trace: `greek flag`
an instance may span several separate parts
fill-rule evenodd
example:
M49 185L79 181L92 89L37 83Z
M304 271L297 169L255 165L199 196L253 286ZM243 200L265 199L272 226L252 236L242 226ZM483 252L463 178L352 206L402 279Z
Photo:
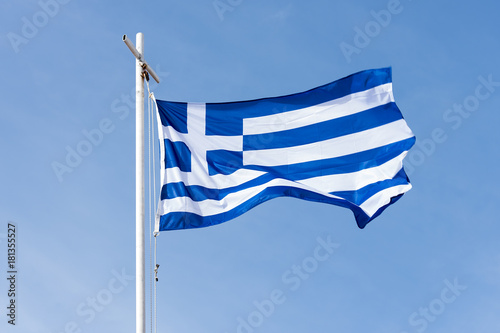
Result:
M407 125L394 101L392 90L391 67L363 71L305 92L279 97L227 103L183 103L157 100L161 172L161 193L156 220L156 231L205 227L215 225L233 219L259 204L275 197L286 196L338 205L353 210L358 226L362 228L412 187L402 166L404 157L415 142L414 134Z

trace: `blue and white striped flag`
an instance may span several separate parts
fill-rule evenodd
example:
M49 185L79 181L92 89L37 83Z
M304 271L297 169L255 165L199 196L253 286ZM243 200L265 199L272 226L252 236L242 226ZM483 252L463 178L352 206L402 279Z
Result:
M230 103L188 103L157 101L161 157L161 193L156 222L156 231L204 227L218 224L239 216L260 203L279 196L288 196L346 207L353 210L358 226L362 228L391 204L401 197L411 186L402 166L403 159L416 140L393 100L391 68L363 71L306 92L286 96Z

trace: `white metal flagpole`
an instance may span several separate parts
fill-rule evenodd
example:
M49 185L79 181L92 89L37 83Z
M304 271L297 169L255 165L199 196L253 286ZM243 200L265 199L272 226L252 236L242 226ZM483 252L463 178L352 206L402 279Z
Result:
M144 81L143 74L144 70L139 59L136 59L136 333L145 333L145 238L145 205L144 200L145 196L144 177ZM137 33L136 38L137 51L142 57L144 46L143 33Z
M144 73L147 72L159 83L159 79L156 74L145 61L143 57L144 45L143 33L137 33L136 38L137 50L125 34L122 39L136 58L136 333L145 333L145 201L144 170Z

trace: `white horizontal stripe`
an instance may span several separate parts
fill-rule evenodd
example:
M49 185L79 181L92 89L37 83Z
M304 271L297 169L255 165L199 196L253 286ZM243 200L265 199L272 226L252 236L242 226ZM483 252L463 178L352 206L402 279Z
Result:
M284 148L261 150L243 152L243 165L249 165L272 166L287 165L338 157L360 152L379 147L410 138L414 136L403 118L397 121L367 130L323 141L309 144Z
M361 92L355 93L317 105L301 109L265 116L253 118L248 118L243 120L243 135L261 134L297 128L350 115L382 105L389 103L394 101L392 90L392 83L387 83Z
M257 195L265 189L276 186L287 186L318 192L308 186L284 179L273 179L267 183L229 194L221 200L207 200L196 202L187 197L178 197L178 198L162 200L159 206L159 211L161 215L171 212L189 212L204 216L208 216L223 213L231 210ZM325 193L320 193L328 197L341 199L342 198Z
M388 188L379 192L378 192L361 204L360 207L368 216L373 216L379 208L390 203L391 198L404 193L408 191L412 188L411 183L406 185L400 185Z
M232 151L241 151L243 144L243 136L221 136L211 135L207 136L203 133L195 132L194 131L188 134L179 132L170 126L163 126L163 138L168 139L173 142L178 142L180 141L185 143L189 146L195 145L195 149L202 143L200 151L204 149L213 150L222 149Z
M197 185L209 188L227 188L237 186L254 179L264 174L264 172L245 169L240 169L229 175L225 175L219 174L210 176L204 173L181 172L178 167L165 169L164 174L166 182L169 183L183 182L189 185Z
M402 167L402 162L407 153L406 151L398 156L379 166L361 170L356 172L321 176L298 181L298 182L309 186L323 192L350 191L354 191L374 183L392 178L399 172Z

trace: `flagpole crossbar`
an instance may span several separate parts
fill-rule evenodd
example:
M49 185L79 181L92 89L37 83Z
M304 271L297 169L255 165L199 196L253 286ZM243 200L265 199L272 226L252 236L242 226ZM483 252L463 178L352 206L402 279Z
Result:
M160 80L158 76L155 72L143 58L143 57L137 50L133 43L128 39L127 35L123 35L123 40L132 53L141 64L141 65L146 72L150 74L157 83L160 83ZM147 73L146 76L147 78Z

